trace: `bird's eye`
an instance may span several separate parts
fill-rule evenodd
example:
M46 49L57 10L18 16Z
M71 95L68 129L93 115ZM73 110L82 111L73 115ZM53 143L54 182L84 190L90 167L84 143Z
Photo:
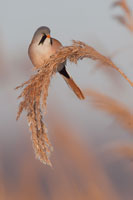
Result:
M47 34L43 34L43 35L38 45L43 44L47 36L45 35Z

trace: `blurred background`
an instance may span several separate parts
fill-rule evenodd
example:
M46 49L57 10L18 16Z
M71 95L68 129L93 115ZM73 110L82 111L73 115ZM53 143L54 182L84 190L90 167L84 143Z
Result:
M42 199L50 200L63 199L69 200L73 199L108 200L114 199L127 200L131 200L133 195L133 94L133 90L129 84L114 70L95 61L89 60L82 60L76 65L67 62L67 68L75 81L85 93L86 97L85 101L79 101L60 76L57 74L53 78L49 90L47 115L45 116L47 124L49 137L54 148L51 158L53 169L40 163L35 157L34 152L32 147L31 134L28 129L25 112L21 117L16 123L16 118L19 102L17 98L21 91L14 90L15 87L27 80L33 74L32 65L28 57L27 50L33 34L38 27L44 25L50 27L52 37L56 38L61 41L63 45L70 45L73 39L80 40L93 47L102 54L112 59L115 64L133 81L133 33L125 24L118 21L116 16L122 16L126 17L125 11L120 6L114 7L112 6L116 1L95 0L91 1L86 0L82 1L70 0L64 1L58 0L52 1L40 0L36 1L30 0L16 1L0 0L0 93L0 200L10 200L23 199L27 200ZM127 3L132 12L133 10L133 0L128 0Z

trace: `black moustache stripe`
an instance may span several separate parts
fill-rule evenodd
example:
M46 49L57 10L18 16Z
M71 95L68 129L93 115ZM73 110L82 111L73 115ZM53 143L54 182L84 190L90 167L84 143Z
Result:
M47 36L45 35L43 35L38 45L43 44Z
M52 38L50 38L50 39L50 43L52 46L53 42Z

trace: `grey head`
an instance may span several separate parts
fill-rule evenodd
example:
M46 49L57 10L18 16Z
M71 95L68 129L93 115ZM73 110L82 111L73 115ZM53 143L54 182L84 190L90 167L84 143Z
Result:
M44 40L48 37L47 36L49 37L50 33L50 29L49 28L45 26L42 26L38 28L35 32L32 39L32 42L38 42L38 44L43 44Z

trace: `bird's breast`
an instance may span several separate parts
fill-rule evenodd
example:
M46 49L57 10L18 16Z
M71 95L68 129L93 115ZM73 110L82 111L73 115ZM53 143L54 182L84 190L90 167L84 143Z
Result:
M47 44L43 45L39 44L41 45L35 44L34 43L30 45L29 48L28 53L33 65L37 68L41 67L47 59L51 58L50 57L53 53L51 49L51 46L49 45L45 45Z
M38 45L37 41L35 44L34 42L30 44L29 48L28 53L33 65L37 68L42 67L43 65L50 57L52 55L62 46L60 42L57 40L53 38L53 40L52 38L53 42L51 46L50 39L46 39L43 44Z

